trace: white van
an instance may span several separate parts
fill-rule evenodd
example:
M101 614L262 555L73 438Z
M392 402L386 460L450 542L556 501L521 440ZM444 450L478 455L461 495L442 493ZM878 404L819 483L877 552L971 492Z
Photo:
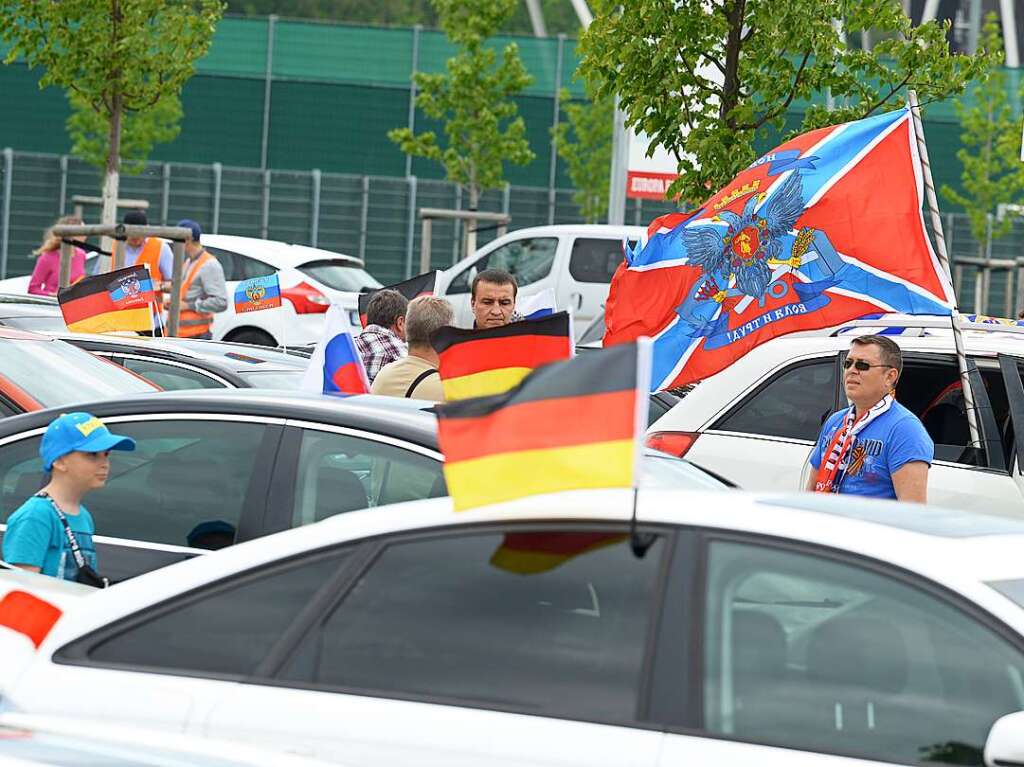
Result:
M569 310L574 313L576 332L582 332L596 315L603 313L611 279L623 258L623 239L634 243L646 234L645 227L597 225L555 225L521 229L502 236L442 273L438 293L449 299L455 309L456 325L471 327L470 288L473 277L480 271L491 268L503 269L514 275L519 283L519 296L529 296L547 289L554 290L557 310Z

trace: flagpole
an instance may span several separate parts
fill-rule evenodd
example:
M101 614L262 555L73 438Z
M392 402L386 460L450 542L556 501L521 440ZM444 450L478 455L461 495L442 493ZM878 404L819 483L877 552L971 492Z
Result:
M920 107L915 91L910 89L907 100L912 114L912 120L922 167L926 198L930 212L932 227L935 238L937 255L951 285L953 284L950 260L947 249L924 134L923 124L920 114ZM968 373L960 316L955 293L951 317L951 325L972 445L981 447L981 441L977 418L977 411Z

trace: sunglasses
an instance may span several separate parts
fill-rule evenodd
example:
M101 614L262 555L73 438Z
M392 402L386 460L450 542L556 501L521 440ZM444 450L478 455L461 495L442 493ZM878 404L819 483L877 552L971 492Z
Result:
M875 367L890 368L894 366L883 364L878 364L872 365L863 360L853 360L848 358L844 360L843 365L844 370L848 370L852 367L861 372L865 372Z

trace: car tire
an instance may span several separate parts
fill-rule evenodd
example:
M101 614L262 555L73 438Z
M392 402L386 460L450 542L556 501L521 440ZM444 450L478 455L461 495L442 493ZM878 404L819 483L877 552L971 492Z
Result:
M225 337L225 341L271 347L275 347L278 345L274 338L264 331L250 328L237 331Z

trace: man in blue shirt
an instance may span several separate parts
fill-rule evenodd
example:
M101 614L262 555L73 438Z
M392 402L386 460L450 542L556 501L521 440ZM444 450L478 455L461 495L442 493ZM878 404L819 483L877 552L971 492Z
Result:
M902 355L899 346L889 338L877 334L855 338L844 364L844 387L851 407L835 413L825 422L810 458L812 470L806 490L895 499L922 503L926 502L928 471L934 455L934 445L920 420L910 411L895 401L893 394L902 369Z
M109 472L109 450L134 450L135 444L131 438L115 435L96 417L84 412L62 414L49 424L41 442L40 451L44 470L51 473L51 480L39 493L26 501L9 517L2 547L4 560L23 569L73 581L79 578L79 569L71 542L72 537L85 564L95 571L97 562L93 536L95 529L91 515L81 501L87 492L105 486ZM62 513L67 523L68 533L61 519Z

